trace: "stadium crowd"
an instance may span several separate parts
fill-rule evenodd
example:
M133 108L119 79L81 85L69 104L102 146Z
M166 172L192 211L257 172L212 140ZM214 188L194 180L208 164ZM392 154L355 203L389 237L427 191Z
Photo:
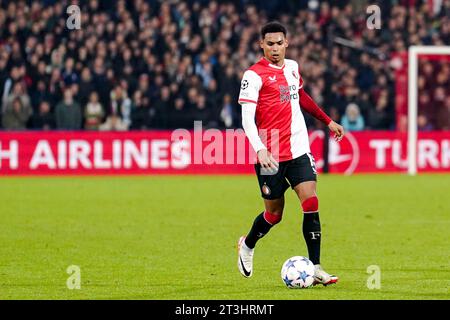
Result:
M33 129L139 130L143 129L192 128L194 120L202 120L204 127L227 128L240 127L240 110L237 99L242 73L261 56L258 40L261 25L274 18L287 26L290 43L287 56L299 62L306 89L317 103L325 108L334 120L341 123L349 130L376 129L395 129L395 82L391 53L406 51L409 45L450 45L450 0L438 1L440 5L431 8L428 1L385 1L381 3L383 26L379 31L366 28L366 1L292 1L201 1L120 0L111 2L96 0L80 1L32 0L0 1L0 64L1 126L4 130ZM421 68L419 108L423 111L419 123L421 130L450 129L450 66L438 67L431 62L423 62ZM335 45L329 54L327 48L327 32L332 29L335 35L355 41L370 49L363 51ZM69 16L65 9L71 4L78 4L81 10L81 29L72 31L65 25ZM319 123L307 116L309 127L318 127Z

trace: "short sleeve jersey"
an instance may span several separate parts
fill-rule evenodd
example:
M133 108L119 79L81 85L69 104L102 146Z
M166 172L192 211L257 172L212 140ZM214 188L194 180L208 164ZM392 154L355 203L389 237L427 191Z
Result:
M274 65L264 58L260 58L262 59L245 71L241 83L239 98L239 103L245 108L245 104L250 103L256 104L256 124L258 128L260 138L269 150L279 162L291 160L296 158L306 153L310 152L308 134L304 118L300 107L298 91L303 87L303 80L300 74L298 65L296 61L287 59L282 67Z

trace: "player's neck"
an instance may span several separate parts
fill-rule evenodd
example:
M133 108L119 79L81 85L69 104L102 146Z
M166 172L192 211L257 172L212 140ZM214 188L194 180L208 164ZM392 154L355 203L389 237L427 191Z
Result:
M268 61L271 64L278 67L282 67L284 64L284 58L279 60L278 62L274 62L269 59L268 58L264 56L264 59Z

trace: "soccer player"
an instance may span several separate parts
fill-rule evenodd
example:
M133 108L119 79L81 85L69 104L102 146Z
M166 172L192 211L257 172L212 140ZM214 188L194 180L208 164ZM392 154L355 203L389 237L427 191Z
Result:
M243 276L250 277L253 272L253 259L255 244L275 225L281 221L285 202L284 193L290 186L298 196L303 210L303 223L302 230L310 259L315 265L315 284L329 285L338 282L338 277L329 274L322 269L320 262L321 228L319 217L319 205L316 189L317 174L314 159L310 151L307 128L300 107L325 124L334 134L335 141L340 141L344 135L344 128L333 121L324 113L304 90L304 84L296 61L284 58L288 44L286 27L277 22L270 22L262 27L260 45L265 56L244 72L240 90L239 101L242 107L242 122L245 133L256 153L258 161L255 167L262 198L264 199L265 211L257 216L248 234L239 238L238 249L238 267Z

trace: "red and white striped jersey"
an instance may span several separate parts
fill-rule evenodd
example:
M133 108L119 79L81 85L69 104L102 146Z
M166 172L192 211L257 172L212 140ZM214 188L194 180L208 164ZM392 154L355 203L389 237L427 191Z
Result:
M303 80L300 74L298 63L293 60L285 59L282 67L274 65L264 58L261 58L258 62L245 71L241 84L239 98L239 102L244 109L246 104L256 104L256 112L255 119L261 140L277 161L281 162L294 159L306 153L310 152L308 134L305 122L300 106L300 95L299 91L303 86Z

